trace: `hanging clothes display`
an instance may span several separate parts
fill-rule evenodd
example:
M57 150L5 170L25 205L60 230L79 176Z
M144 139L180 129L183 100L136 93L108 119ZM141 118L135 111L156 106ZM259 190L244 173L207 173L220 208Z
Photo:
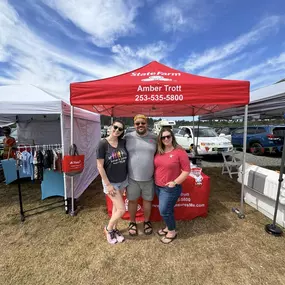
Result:
M18 146L15 152L15 158L14 160L10 158L9 160L3 160L3 167L4 175L6 179L6 184L9 184L17 179L15 167L15 159L19 160L21 165L20 170L20 177L29 177L33 180L41 181L42 182L44 178L44 171L47 170L62 173L62 150L61 145L57 144L53 145L44 145L22 146Z
M62 200L58 201L32 209L24 211L23 207L21 187L21 178L26 177L40 182L41 196L43 200L49 197L65 197L64 192L65 194L64 188L65 186L61 163L62 161L62 147L58 144L53 145L44 145L22 146L17 146L15 153L15 158L0 160L3 168L6 184L9 184L17 179L19 195L19 200L21 211L21 220L24 221L26 216L25 213L30 211L39 210L37 213L41 212L40 208L45 208L45 212L47 206L53 206L49 209L53 209L55 204L61 203L62 204L54 207L64 206L66 202Z

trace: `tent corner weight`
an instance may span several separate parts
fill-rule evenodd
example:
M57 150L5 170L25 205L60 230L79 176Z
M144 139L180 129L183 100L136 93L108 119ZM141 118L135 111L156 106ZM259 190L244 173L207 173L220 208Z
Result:
M240 219L244 219L245 217L246 216L242 213L240 211L238 208L232 208L232 212L236 213L237 215Z
M265 226L265 230L266 232L275 236L282 236L283 234L283 232L281 228L273 224L268 224Z

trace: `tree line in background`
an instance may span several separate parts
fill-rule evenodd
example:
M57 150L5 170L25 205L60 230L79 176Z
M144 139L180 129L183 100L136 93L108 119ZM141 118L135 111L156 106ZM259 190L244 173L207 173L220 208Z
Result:
M236 127L243 126L243 121L241 120L211 120L207 121L200 121L200 125L203 126L219 127L230 126ZM285 124L285 119L281 118L277 119L250 120L249 118L248 125L281 125ZM104 126L109 126L111 123L111 117L107 116L101 115L101 125ZM193 125L193 121L183 120L175 120L176 122L176 127L189 125L191 126ZM128 128L128 126L132 126L134 125L133 118L128 118L121 117L117 119L119 119L123 121ZM162 120L163 118L156 119L150 118L148 118L148 123L150 127L153 127L155 122ZM198 121L195 121L195 125L198 125Z

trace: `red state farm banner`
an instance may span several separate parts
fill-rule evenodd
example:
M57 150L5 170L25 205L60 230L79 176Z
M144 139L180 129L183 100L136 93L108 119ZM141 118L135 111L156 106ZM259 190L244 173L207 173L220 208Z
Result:
M202 185L196 185L195 179L190 176L183 182L182 187L182 193L175 206L175 216L176 220L191 220L199 216L206 217L208 213L208 205L210 190L210 177L209 177L202 173L203 179ZM158 199L155 195L152 205L152 212L150 220L153 221L159 221L162 219L159 213ZM136 221L142 221L144 220L142 204L142 199L140 199L138 205L136 216ZM112 202L106 194L106 201L107 205L108 215L111 216L112 210ZM126 212L123 218L129 220L130 216L128 210L128 201L125 196L124 199L126 208Z
M73 106L79 107L97 113L115 117L131 117L135 114L144 114L149 117L186 116L199 115L212 112L214 107L215 112L237 106L248 105L249 99L250 82L246 81L229 80L214 78L209 78L190 74L172 68L155 61L150 63L135 70L108 78L83 82L75 82L70 84L70 101Z

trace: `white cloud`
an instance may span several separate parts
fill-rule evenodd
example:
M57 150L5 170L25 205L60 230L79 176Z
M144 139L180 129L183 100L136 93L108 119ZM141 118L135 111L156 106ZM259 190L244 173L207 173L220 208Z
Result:
M280 55L272 58L268 59L261 63L252 67L227 76L227 78L232 79L248 79L248 80L260 74L267 74L272 72L276 72L285 69L285 53L281 53Z
M75 81L112 76L126 71L126 69L116 64L107 63L102 64L90 59L67 52L52 45L33 32L19 17L13 7L9 5L7 1L0 1L0 33L1 37L0 46L1 54L12 54L9 59L9 63L12 67L12 71L9 75L10 79L5 76L0 77L0 83L5 84L15 82L29 83L57 92L68 93L69 83ZM7 61L7 56L2 56L1 59ZM71 71L70 68L77 71Z
M209 6L204 4L205 0L178 0L174 1L168 0L170 1L166 1L155 9L155 17L163 27L164 31L169 32L174 32L187 30L189 32L190 30L197 31L204 27L206 23L205 19L209 12Z
M0 47L0 62L7 62L9 59L10 55L11 54L7 51L2 47Z
M30 8L34 8L33 9L36 13L37 14L36 19L39 23L43 24L46 26L47 30L57 30L61 32L68 37L74 40L80 41L84 40L83 38L78 36L71 31L68 27L61 22L55 19L56 18L52 15L45 9L40 5L40 3L33 0L26 0Z
M280 16L272 16L264 19L254 28L249 32L240 36L233 41L221 46L212 48L206 51L201 54L193 53L189 57L184 64L184 68L188 71L194 71L198 69L203 68L212 63L214 63L227 58L236 54L244 50L247 46L253 45L262 40L267 36L271 34L278 29L278 26L285 20Z
M114 60L119 64L123 65L127 65L129 69L137 68L143 64L147 61L151 61L154 60L159 61L165 58L169 53L169 52L173 50L174 46L170 45L162 41L157 42L143 46L135 49L128 46L115 45L112 47L112 51L115 55L114 56Z
M238 62L245 59L245 58L249 55L245 53L232 59L226 60L220 63L213 65L212 65L209 67L200 71L199 74L203 76L214 77L222 77L222 73L223 75L226 71L226 67L231 67Z
M236 69L237 66L244 66L244 62L248 65L266 51L267 50L266 46L258 49L253 52L246 52L236 56L230 59L222 61L218 61L217 63L211 64L207 67L206 68L199 71L199 74L203 76L214 77L224 77L228 75L230 69L231 70Z
M264 86L272 84L281 79L285 77L285 52L278 55L280 56L273 57L262 62L249 68L227 76L228 79L240 79L249 80L251 83L251 88L254 89Z
M114 45L111 50L114 53L104 63L100 63L93 59L72 53L67 50L61 49L40 37L40 33L33 32L19 16L13 7L6 2L0 1L0 8L1 12L0 17L0 30L1 39L0 43L1 61L9 61L10 68L4 73L2 70L0 77L0 84L23 83L29 83L53 92L67 96L70 82L88 80L113 76L139 67L147 61L154 60L160 60L166 57L168 53L173 47L161 41L140 47L136 48L132 48L127 46Z
M134 21L137 15L137 9L141 6L140 1L136 0L97 0L96 3L92 0L83 0L79 1L75 0L40 0L44 3L59 13L63 18L71 21L79 28L91 36L91 40L98 46L111 46L119 37L129 35L136 32Z

